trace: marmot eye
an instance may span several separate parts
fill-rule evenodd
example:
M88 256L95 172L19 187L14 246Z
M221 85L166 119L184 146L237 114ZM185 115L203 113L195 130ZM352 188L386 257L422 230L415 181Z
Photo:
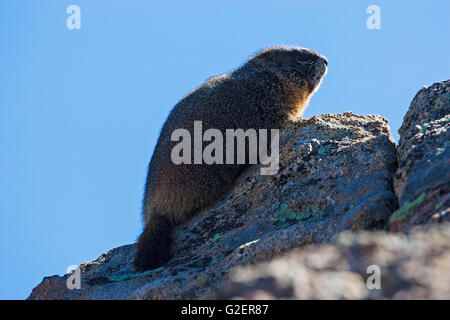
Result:
M316 58L315 56L311 54L306 52L302 52L297 55L297 60L303 62L310 62L315 60Z

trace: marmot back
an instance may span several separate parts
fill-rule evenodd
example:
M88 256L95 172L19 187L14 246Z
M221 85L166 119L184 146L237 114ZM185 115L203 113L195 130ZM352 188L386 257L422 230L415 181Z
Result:
M226 129L278 129L287 121L300 116L307 104L310 97L318 87L326 71L327 62L326 58L305 48L280 46L266 49L257 54L241 67L227 74L211 78L186 96L173 108L162 129L149 166L144 198L143 213L145 228L139 239L134 264L137 269L144 270L158 267L167 261L170 257L171 231L173 227L186 221L199 210L214 203L217 199L230 189L234 180L249 164L243 164L174 164L171 158L171 152L177 142L170 140L175 129L185 129L194 137L194 121L201 121L203 130L218 129L225 136Z

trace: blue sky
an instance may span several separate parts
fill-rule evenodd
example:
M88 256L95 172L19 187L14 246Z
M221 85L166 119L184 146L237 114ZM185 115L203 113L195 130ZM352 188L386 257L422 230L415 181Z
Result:
M329 71L304 116L351 111L361 114L380 114L388 118L395 139L403 117L415 93L423 86L450 78L450 1L274 1L135 1L61 0L47 1L1 0L0 5L0 246L0 299L24 299L44 276L65 273L67 266L91 260L113 247L134 242L141 229L140 211L147 166L161 127L170 110L180 98L211 76L227 72L240 65L257 50L271 45L286 44L308 47L328 57ZM76 3L81 9L81 30L66 29L66 7ZM381 7L381 30L368 30L366 9L371 3Z

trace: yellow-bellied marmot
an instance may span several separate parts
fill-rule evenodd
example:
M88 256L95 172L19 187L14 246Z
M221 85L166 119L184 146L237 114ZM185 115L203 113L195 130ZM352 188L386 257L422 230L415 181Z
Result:
M215 128L224 133L226 129L278 129L287 121L301 115L310 97L318 87L327 69L327 62L326 58L310 50L298 47L279 46L265 49L254 56L240 68L223 75L212 78L186 96L174 107L164 125L149 165L144 199L143 212L145 228L139 239L134 264L137 270L145 270L159 267L170 258L171 232L173 227L186 221L200 209L213 203L230 188L233 182L246 166L241 164L174 164L171 159L171 150L177 143L171 140L172 131L181 128L187 129L193 136L194 128L194 121L201 121L204 129Z

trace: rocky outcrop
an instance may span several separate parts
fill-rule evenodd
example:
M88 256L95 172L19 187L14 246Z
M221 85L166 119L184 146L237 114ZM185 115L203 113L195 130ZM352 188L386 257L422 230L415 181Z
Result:
M408 235L400 233L395 234L383 232L343 233L331 244L313 245L295 250L284 256L251 268L242 268L234 271L231 276L231 280L218 290L214 297L224 299L450 299L450 228L446 227L421 230L414 230ZM378 271L380 276L378 287L375 276Z
M450 221L450 133L449 129L450 123L450 80L436 83L430 87L424 87L417 93L410 106L399 132L401 137L399 142L398 151L399 167L395 176L395 190L399 200L400 207L390 218L389 224L392 231L409 231L413 226Z
M297 299L450 298L450 225L417 227L449 221L449 172L450 159L448 126L450 121L450 81L444 81L420 90L412 102L399 133L401 137L397 151L385 119L377 115L361 116L348 112L336 115L328 114L288 123L280 133L280 168L275 176L261 176L256 165L242 174L231 191L213 206L200 212L194 219L176 230L171 260L159 269L136 273L131 266L135 250L134 245L119 246L95 260L80 265L81 288L69 290L66 284L70 275L47 277L31 294L30 299L175 299L242 298L255 299L290 298ZM373 266L381 275L381 288L369 289L367 283L373 270Z
M275 176L261 176L257 165L249 169L239 178L232 190L220 201L197 215L193 220L176 230L172 258L164 267L138 274L132 269L132 260L135 250L133 245L123 246L112 250L95 260L81 265L81 289L69 290L65 284L69 275L49 277L33 290L29 299L201 299L210 297L229 278L230 270L236 267L261 263L295 248L310 244L327 242L340 232L348 230L355 231L386 228L389 215L397 208L397 201L393 190L392 179L397 166L396 150L386 119L378 115L361 116L349 112L337 115L328 114L288 123L280 133L280 168Z

